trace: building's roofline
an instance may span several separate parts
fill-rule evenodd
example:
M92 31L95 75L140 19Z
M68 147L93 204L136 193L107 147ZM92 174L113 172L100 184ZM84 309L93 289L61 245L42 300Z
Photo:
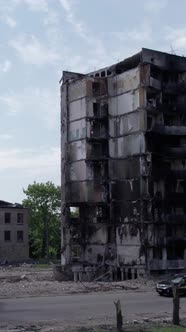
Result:
M176 70L186 71L186 58L183 56L173 54L161 51L154 50L146 48L142 48L141 51L117 63L86 74L75 73L67 71L63 71L63 83L69 80L74 80L82 78L86 76L95 77L102 77L103 72L103 77L117 74L121 73L136 67L141 63L153 64L167 70L174 70L174 65ZM158 56L161 55L161 58Z
M11 203L6 201L0 200L0 208L14 208L23 209L23 205L22 205L18 203Z

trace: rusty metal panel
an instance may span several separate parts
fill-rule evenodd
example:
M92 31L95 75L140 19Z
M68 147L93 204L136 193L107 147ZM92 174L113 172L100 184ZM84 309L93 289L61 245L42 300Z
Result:
M108 92L109 96L113 96L122 94L129 91L134 90L138 88L140 83L140 71L139 67L136 67L136 68L129 70L121 74L117 75L113 77L108 78Z
M139 131L145 131L146 129L146 112L145 110L141 110L131 113L115 118L110 118L109 121L109 133L111 137L123 136L124 135Z
M139 157L135 157L133 158L120 160L117 159L113 160L109 160L109 173L110 179L115 180L133 179L139 177L140 175L140 159Z
M136 90L131 92L125 93L121 95L113 97L111 97L108 99L109 109L109 114L112 116L116 116L124 114L135 111L139 106L140 108L139 90Z
M75 161L83 159L87 158L86 157L86 140L82 140L80 141L68 143L67 158L67 160L71 161Z
M71 121L76 120L81 118L86 117L86 98L82 98L77 100L76 101L70 102L68 108L69 106L69 112L68 117L69 115L69 121Z
M73 141L86 138L86 121L85 119L81 119L81 120L74 121L70 123L69 122L68 129L68 141Z
M109 140L109 149L110 157L114 158L118 158L132 156L138 154L145 153L146 149L145 137L143 133L142 133L130 135L127 136Z

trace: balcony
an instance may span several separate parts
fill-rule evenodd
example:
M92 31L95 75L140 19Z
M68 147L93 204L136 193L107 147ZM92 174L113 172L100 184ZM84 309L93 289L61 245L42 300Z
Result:
M182 269L186 268L186 261L178 259L179 260L167 260L153 259L153 260L149 262L149 269L154 271L163 270L184 270Z
M163 135L169 135L182 136L186 135L186 127L184 126L165 126L162 124L155 124L151 130L152 132L157 133Z

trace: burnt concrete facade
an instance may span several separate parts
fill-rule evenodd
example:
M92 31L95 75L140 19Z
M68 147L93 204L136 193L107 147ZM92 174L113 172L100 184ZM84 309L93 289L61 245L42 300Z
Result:
M86 75L72 72L63 72L61 88L61 166L63 195L62 210L62 265L70 266L74 272L79 271L89 278L92 273L98 275L104 271L113 270L118 279L136 277L147 272L174 270L184 270L186 266L186 95L186 58L143 48L139 53L112 66ZM74 207L78 212L75 218L73 212Z
M23 262L29 260L29 241L28 237L29 221L29 211L27 208L23 208L22 205L16 203L14 204L4 201L0 201L0 263L7 261L10 263L13 262Z

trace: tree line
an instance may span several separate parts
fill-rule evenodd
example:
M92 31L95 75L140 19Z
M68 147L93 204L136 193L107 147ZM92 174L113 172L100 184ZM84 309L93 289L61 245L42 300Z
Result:
M22 189L26 197L23 201L23 207L28 208L30 212L29 229L29 237L30 253L30 257L34 259L39 259L43 258L47 260L52 259L60 258L61 236L61 224L60 219L61 209L61 189L59 186L55 186L52 182L40 183L35 182L32 184L28 185L27 189Z

